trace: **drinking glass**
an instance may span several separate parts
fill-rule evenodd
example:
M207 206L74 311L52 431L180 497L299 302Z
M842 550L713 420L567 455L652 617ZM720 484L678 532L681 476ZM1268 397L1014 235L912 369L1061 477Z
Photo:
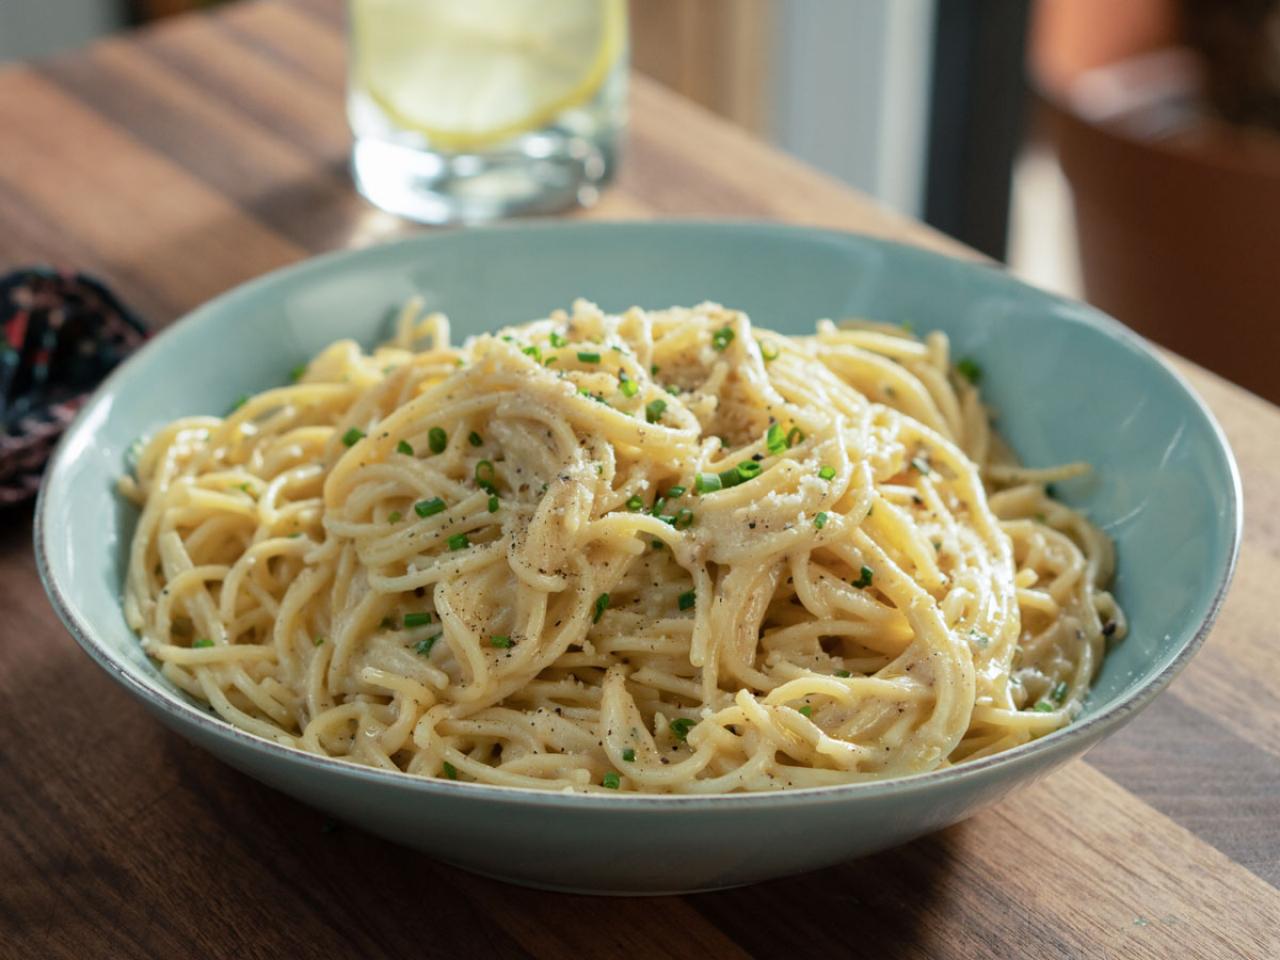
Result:
M353 133L352 168L356 186L367 199L389 211L426 223L477 222L518 214L546 213L593 202L614 172L625 113L628 32L626 0L350 0L351 50L347 112Z

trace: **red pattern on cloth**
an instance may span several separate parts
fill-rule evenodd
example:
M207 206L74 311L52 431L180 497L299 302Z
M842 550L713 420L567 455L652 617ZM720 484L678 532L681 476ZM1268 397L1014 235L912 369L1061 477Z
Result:
M43 470L59 438L99 381L147 338L146 327L102 283L80 273L32 267L0 277L0 409L0 506L28 500L37 492Z

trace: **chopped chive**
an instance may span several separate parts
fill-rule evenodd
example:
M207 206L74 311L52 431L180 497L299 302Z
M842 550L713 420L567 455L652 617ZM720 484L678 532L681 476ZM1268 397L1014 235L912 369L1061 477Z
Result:
M780 424L775 422L770 425L766 434L766 446L770 454L776 455L780 453L789 446L786 435L783 430Z
M634 748L625 748L622 753L622 758L624 762L634 762L636 754Z
M404 615L403 622L404 627L409 628L417 627L427 625L431 622L431 614L428 612L412 612Z
M599 363L601 359L601 354L597 352L578 351L577 358L581 363Z
M686 492L686 487L679 485L670 488L666 495L668 499L675 499L683 496Z
M552 331L550 334L549 339L551 346L558 348L566 346L568 342L567 339L556 331Z
M723 352L735 338L735 334L731 327L726 326L717 330L712 334L711 343L714 349L718 352Z
M513 646L513 642L509 636L500 635L490 637L489 645L495 648L508 649Z
M828 465L824 465L820 469L818 473L819 478L827 482L836 476L836 469Z
M646 417L647 423L657 423L661 418L667 406L667 402L659 398L648 403L645 408Z
M498 511L500 502L498 495L492 493L489 497L487 507L489 513L495 513Z
M794 447L797 443L803 443L805 439L805 433L797 426L793 426L787 434L785 441L788 448Z
M694 521L694 514L689 508L682 508L675 514L673 526L677 529L681 530L686 529L692 525Z
M558 355L550 355L544 362L544 366L549 367L558 362Z
M660 368L657 364L651 364L650 371L651 375L656 377L659 372Z
M604 788L616 790L620 788L620 777L618 773L611 771L603 775L602 784Z
M533 345L523 348L522 353L531 357L538 363L542 363L542 350L536 345Z
M484 441L480 434L472 430L469 435L468 440L471 446L478 447L482 445Z
M208 638L199 638L191 644L192 648L206 648L214 646L214 642Z
M235 412L247 403L250 398L249 394L242 394L236 398L228 410L228 415Z
M1042 699L1036 703L1033 709L1037 712L1054 712L1057 708L1054 704Z
M406 440L400 440L397 445L396 450L399 453L408 456L414 456L414 451L411 445Z
M429 655L436 642L440 639L442 633L437 633L417 642L414 646L415 652L423 656Z
M447 508L444 500L438 496L429 500L425 500L419 501L414 504L414 511L420 517L424 518L441 513Z
M596 598L594 605L593 623L599 623L605 609L609 606L610 598L608 593L603 593Z
M625 505L629 511L634 512L642 510L645 504L639 495L634 495L627 500Z
M975 645L981 649L984 649L991 644L991 639L986 634L971 628L968 632Z
M445 760L442 764L443 771L449 780L458 780L458 772L455 766Z
M958 360L956 366L957 372L971 383L975 385L980 382L982 375L982 369L980 365L972 359L967 357L963 357Z
M673 385L668 385L663 388L669 395L674 396L679 396L680 390L677 386Z
M291 382L298 382L307 373L307 364L303 363L296 366L291 369L289 375Z
M700 473L695 476L695 489L698 494L714 492L720 490L723 486L720 475L713 473Z
M678 608L682 611L690 609L694 607L696 603L696 591L690 590L678 596Z
M660 516L665 505L665 498L659 496L655 501L649 513L654 516Z
M442 453L445 449L447 445L447 435L444 429L437 427L431 427L428 433L428 444L431 451L436 454Z
M398 522L402 519L402 515L400 511L392 511L388 516L388 522L393 524Z
M474 476L477 483L482 489L489 491L495 490L496 472L493 463L487 459L483 459L477 463L474 472Z
M866 565L862 565L859 580L853 581L852 585L857 588L862 589L871 586L874 575L874 569Z
M828 520L828 514L825 512L819 512L814 518L814 524L815 528L820 529L824 528Z
M639 390L639 385L634 380L630 379L624 371L620 371L619 376L619 388L623 395L629 398L635 396Z
M744 461L732 468L720 472L717 476L723 488L733 487L756 477L761 471L760 463L753 461Z
M514 341L514 337L508 334L504 334L498 338L504 342L511 343L515 342Z
M676 738L681 741L686 741L689 732L698 722L688 718L678 718L669 722L669 728Z
M733 487L741 483L743 479L736 467L721 472L717 475L723 488L728 488Z
M834 676L840 678L851 678L851 672L845 669L840 669L835 672Z
M804 705L797 709L799 713L809 719L812 715L812 707L809 705Z
M345 446L350 447L366 436L364 432L358 428L353 426L346 431L342 437L342 441Z
M757 340L763 360L767 363L777 359L779 355L779 350L776 344L771 341L765 340Z
M313 639L313 645L318 647L324 643L326 639L324 636L318 636Z
M450 551L455 551L463 549L469 546L470 542L468 536L464 533L451 535L447 540L447 546Z
M1052 688L1050 696L1055 703L1060 704L1064 701L1068 691L1068 685L1065 681L1061 681Z

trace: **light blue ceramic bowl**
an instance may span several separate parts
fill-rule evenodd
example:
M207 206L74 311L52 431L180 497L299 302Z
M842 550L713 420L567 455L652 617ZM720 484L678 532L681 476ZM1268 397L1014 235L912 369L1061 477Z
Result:
M326 256L257 280L210 302L159 336L108 379L69 430L51 466L38 506L36 544L42 576L57 612L87 653L164 723L251 776L364 828L465 868L527 884L595 892L667 892L730 886L815 868L900 843L961 819L1071 759L1135 716L1187 662L1209 629L1233 571L1241 523L1241 492L1232 455L1215 421L1182 380L1137 337L1098 312L1023 285L995 269L859 236L767 225L649 223L524 226L429 235L388 246ZM135 511L113 493L131 441L178 415L223 412L235 396L282 383L288 370L340 336L372 344L386 335L388 313L414 293L449 314L461 336L540 316L582 294L613 310L717 300L746 310L757 323L786 332L809 332L816 318L859 315L948 332L958 353L981 361L984 394L1000 413L1000 427L1027 464L1085 460L1097 466L1095 478L1062 485L1065 498L1086 508L1116 541L1119 560L1116 593L1131 619L1131 635L1108 656L1084 715L1071 727L1008 753L948 770L893 781L761 795L707 797L577 796L411 778L324 759L262 741L226 724L164 682L125 624L119 601Z

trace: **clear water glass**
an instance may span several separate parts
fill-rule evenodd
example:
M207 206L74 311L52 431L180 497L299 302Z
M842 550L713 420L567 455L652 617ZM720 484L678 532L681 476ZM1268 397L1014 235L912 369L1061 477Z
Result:
M436 15L472 21L470 26L453 23L441 33L495 30L507 11L531 0L352 0L347 111L354 138L350 164L357 189L374 204L396 214L428 224L471 223L524 214L544 214L593 203L615 172L626 113L628 59L625 0L540 0L542 5L599 3L613 18L608 60L597 57L591 80L524 119L490 131L437 131L407 115L416 110L396 109L403 103L426 105L415 112L471 122L477 113L502 113L503 105L492 103L503 84L493 78L498 70L510 77L538 76L539 68L521 63L516 38L493 64L483 55L464 60L466 36L456 44L426 32ZM561 58L542 36L542 49L529 52L548 62L547 71L565 70L564 61L584 57L581 49ZM510 94L523 103L532 84L511 81ZM465 70L440 65L439 82L430 81L433 55ZM408 67L385 70L388 56ZM567 13L569 6L549 8L551 18ZM419 55L414 33L422 34Z

